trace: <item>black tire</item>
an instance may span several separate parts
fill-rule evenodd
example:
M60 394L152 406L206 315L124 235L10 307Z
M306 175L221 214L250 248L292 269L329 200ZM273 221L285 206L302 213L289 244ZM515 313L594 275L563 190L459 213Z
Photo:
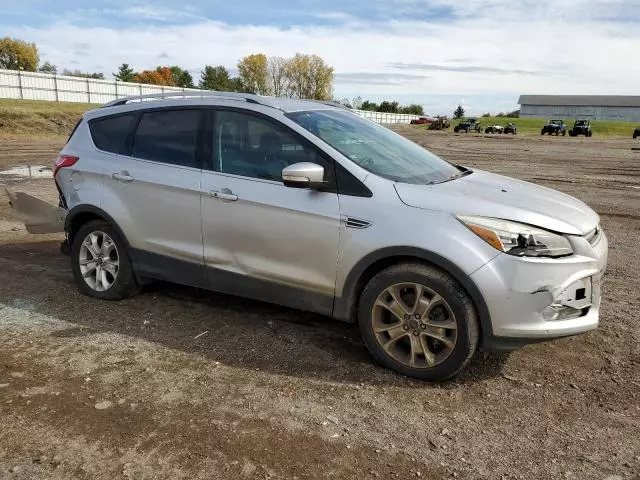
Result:
M543 128L541 131L541 135L544 135L545 134L545 130Z
M120 300L135 295L140 291L140 287L136 279L126 243L116 230L106 222L101 220L94 220L80 227L74 236L71 252L71 256L72 272L76 283L81 293L88 296L105 300ZM84 240L91 232L102 232L108 235L114 243L117 250L119 264L116 279L108 289L100 291L93 289L84 279L80 269L80 251Z
M562 133L563 136L566 136L566 130L563 130Z
M459 373L475 354L479 341L479 325L476 310L470 297L461 285L450 275L436 268L420 263L402 263L390 267L380 272L371 279L362 293L358 308L358 320L363 341L374 358L381 364L405 376L431 381L443 381L451 378ZM382 348L376 337L371 319L373 308L377 298L384 290L393 285L406 282L414 282L426 286L445 300L455 316L457 337L454 347L442 362L430 367L416 368L396 360Z

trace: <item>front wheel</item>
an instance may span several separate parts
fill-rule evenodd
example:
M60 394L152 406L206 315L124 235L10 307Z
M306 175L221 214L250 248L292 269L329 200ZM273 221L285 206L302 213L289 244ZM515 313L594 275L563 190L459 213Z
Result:
M375 359L381 364L406 376L433 381L445 380L457 375L475 353L479 339L479 329L476 311L468 294L454 279L444 272L432 267L417 263L404 263L389 267L372 278L361 295L358 311L359 326L364 342Z
M136 293L139 289L128 253L126 244L117 231L104 221L96 220L83 225L74 235L71 254L72 270L76 283L81 293L96 298L108 300L114 300L126 298Z

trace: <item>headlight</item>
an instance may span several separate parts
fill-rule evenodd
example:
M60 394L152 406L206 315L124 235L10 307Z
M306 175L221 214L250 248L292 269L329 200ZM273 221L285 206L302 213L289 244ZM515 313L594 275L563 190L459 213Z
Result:
M472 231L496 249L515 256L539 257L557 257L569 255L573 253L570 243L566 237L542 229L519 223L495 218L471 216L458 216L457 218Z

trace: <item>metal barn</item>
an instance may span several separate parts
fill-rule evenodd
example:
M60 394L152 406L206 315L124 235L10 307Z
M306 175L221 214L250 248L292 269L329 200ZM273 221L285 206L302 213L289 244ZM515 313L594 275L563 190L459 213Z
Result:
M518 102L521 106L520 111L520 117L532 117L550 119L554 118L565 119L613 120L635 122L640 122L640 96L622 96L604 95L600 96L584 95L521 95Z

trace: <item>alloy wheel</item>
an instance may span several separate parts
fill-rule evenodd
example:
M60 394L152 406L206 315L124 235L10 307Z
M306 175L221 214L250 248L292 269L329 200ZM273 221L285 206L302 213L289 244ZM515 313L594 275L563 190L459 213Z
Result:
M449 357L456 345L458 327L454 313L446 301L438 294L424 285L417 283L399 283L386 288L377 298L372 309L371 316L372 327L376 340L385 352L395 360L413 368L431 368L441 363Z
M116 280L118 275L119 265L119 255L117 247L115 243L111 237L102 231L95 231L88 234L84 239L81 245L79 253L79 262L80 272L87 285L94 290L99 291L105 291L112 287Z

